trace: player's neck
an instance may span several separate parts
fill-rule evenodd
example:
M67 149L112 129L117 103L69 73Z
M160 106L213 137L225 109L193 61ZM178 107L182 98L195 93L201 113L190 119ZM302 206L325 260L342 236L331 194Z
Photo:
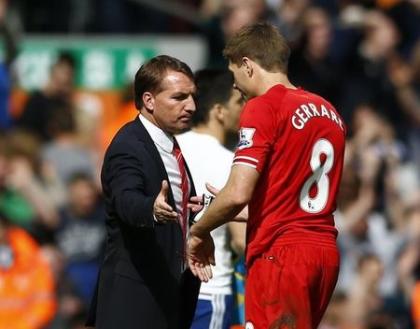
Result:
M217 123L212 123L211 121L205 124L202 124L192 128L193 131L202 134L206 134L211 136L215 138L219 141L220 144L224 144L226 139L226 134L223 128Z
M265 73L261 75L256 84L257 86L257 96L265 94L268 90L275 86L280 84L289 89L297 89L289 80L286 74L281 73L277 72L273 73L269 72L263 72Z

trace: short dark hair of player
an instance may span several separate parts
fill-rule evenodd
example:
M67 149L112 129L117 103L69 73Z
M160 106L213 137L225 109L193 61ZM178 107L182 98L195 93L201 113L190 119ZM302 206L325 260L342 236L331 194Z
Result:
M256 62L265 70L271 72L279 72L287 73L288 62L290 55L290 49L285 38L280 33L276 27L271 24L265 22L261 22L243 27L228 41L223 52L225 58L236 65L241 66L243 57L247 57Z
M195 83L197 88L195 98L196 107L197 109L192 118L193 126L196 126L207 122L209 118L209 111L217 104L225 105L228 102L232 94L234 81L232 73L226 70L209 69L205 69L196 72L195 77Z
M183 62L173 57L165 55L160 55L151 59L140 67L135 76L134 87L135 99L134 99L136 107L139 110L144 106L142 98L145 92L158 93L161 89L161 83L167 71L171 70L182 73L189 77L193 82L194 76L189 66Z

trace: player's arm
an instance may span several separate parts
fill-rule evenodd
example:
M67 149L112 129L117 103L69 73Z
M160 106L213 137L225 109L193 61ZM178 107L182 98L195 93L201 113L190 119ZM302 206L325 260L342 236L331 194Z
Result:
M212 230L224 224L237 215L248 203L252 195L259 177L259 173L256 169L242 165L235 165L232 168L228 181L223 189L222 189L198 222L191 227L188 245L188 260L189 266L194 275L198 276L200 280L206 282L212 277L211 265L215 265L214 256L214 244L210 234Z
M235 225L235 222L239 222L241 224L246 223L248 219L249 215L248 210L248 206L246 206L233 218L232 218L228 225L234 227L233 229L236 227L244 227L244 225ZM220 190L208 183L206 183L206 187L209 192L213 195L216 196L219 194ZM202 202L204 197L201 197L201 199L198 199L199 203ZM200 198L198 197L193 197L192 199L196 198ZM201 209L198 209L201 211L202 207ZM193 200L196 201L198 200Z
M238 255L244 255L246 246L246 223L244 222L236 222L232 221L227 224L230 237L230 245L234 252Z
M235 165L232 168L228 181L223 189L222 189L198 222L191 227L190 234L196 236L204 236L209 234L214 229L233 219L247 205L251 198L259 177L258 171L254 168L242 165Z

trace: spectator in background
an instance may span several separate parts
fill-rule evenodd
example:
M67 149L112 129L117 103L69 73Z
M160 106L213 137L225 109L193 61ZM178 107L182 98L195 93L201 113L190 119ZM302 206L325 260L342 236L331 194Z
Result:
M361 103L368 103L372 104L396 127L399 134L404 135L404 130L403 125L404 119L400 111L396 110L397 106L395 95L395 91L387 75L387 64L390 57L395 54L399 38L399 32L392 20L379 11L373 10L365 13L364 18L364 34L359 46L352 58L345 71L346 79L342 80L340 100L339 107L346 122L350 122L355 107Z
M266 1L271 4L274 15L271 20L273 24L277 26L281 32L285 37L291 44L293 46L297 43L301 35L302 31L302 27L300 23L304 10L310 5L311 0L285 0L279 1L273 0L275 1Z
M56 310L56 306L54 280L51 270L46 261L43 257L37 244L24 230L10 225L4 216L0 216L0 324L0 328L15 329L43 329L52 319Z
M351 323L356 327L363 327L371 314L380 310L383 305L383 300L379 292L379 283L383 273L383 265L378 257L368 253L363 255L362 255L358 261L356 275L348 292L348 299L345 313L347 318L346 321Z
M50 131L49 132L51 118L54 111L67 111L72 109L72 100L74 88L74 80L75 62L72 56L67 53L60 53L56 62L51 66L49 80L44 88L33 93L29 97L25 105L22 113L17 122L18 126L35 134L43 141L50 141L52 138Z
M42 247L42 253L45 259L46 259L52 270L56 284L56 288L57 310L54 317L48 329L74 329L71 325L73 322L86 314L86 309L83 301L75 288L73 283L65 272L66 260L62 252L53 244L49 244Z
M337 104L339 89L338 83L340 74L339 69L334 63L330 57L329 52L333 33L329 16L326 11L320 8L313 7L306 10L302 18L303 23L302 34L300 38L300 42L292 52L289 67L289 74L293 83L330 100L333 104Z
M39 224L44 227L51 229L57 224L58 217L54 202L42 180L40 170L38 157L39 145L34 137L30 134L14 131L8 135L0 137L0 161L1 165L0 174L0 211L4 213L13 223L31 230Z
M405 210L406 226L406 244L400 256L398 266L399 276L399 280L407 302L411 305L411 313L414 326L416 329L420 328L420 206L419 208L420 201L419 194L417 198L413 199L412 204L407 206Z
M339 329L348 328L345 323L346 322L345 317L346 313L346 309L348 298L346 294L342 292L335 292L332 297L329 305L327 309L324 317L319 327L321 329Z
M357 262L360 257L367 253L378 256L387 270L381 282L380 290L383 295L391 296L396 293L397 283L396 263L397 255L403 243L403 236L401 232L403 223L398 212L400 199L392 184L391 179L395 172L399 167L401 153L391 125L371 107L367 105L361 105L355 111L353 127L354 133L353 138L348 141L344 171L338 202L337 225L339 232L338 241L341 253L341 270L338 284L338 288L348 292L357 267ZM387 241L386 247L382 242Z
M236 133L239 127L239 115L242 109L244 101L239 91L233 88L234 83L232 74L228 71L204 70L195 73L195 80L197 91L195 98L197 109L193 117L193 127L191 131L176 136L189 167L198 196L206 192L206 183L210 183L219 189L224 186L228 178L234 154L223 146L227 141L229 134ZM233 265L232 246L237 254L244 255L246 223L230 222L213 231L212 236L215 243L215 252L216 266L213 270L214 275L211 281L202 284L194 319L191 329L204 329L208 328L221 329L229 329L232 323L233 307L232 281Z
M400 53L406 58L408 58L413 48L420 37L420 1L416 0L376 0L376 7L383 10L395 23L398 27L401 33L401 37L398 48Z
M268 9L264 0L229 0L221 2L218 15L210 19L202 27L205 36L208 42L209 52L207 67L214 68L227 68L227 61L223 58L222 53L225 43L230 38L242 27L249 24L255 23L262 19L266 18L269 14Z
M399 107L407 118L407 123L406 127L407 131L410 151L409 153L419 169L420 167L420 40L419 40L412 54L411 63L406 63L400 56L394 56L390 62L388 68L389 77L396 91L397 102Z
M2 47L4 51L2 61L0 64L0 128L5 129L10 128L12 122L10 114L10 98L11 84L10 67L18 52L14 32L8 25L6 21L6 17L8 4L8 0L0 0L0 36L2 43Z
M50 142L44 144L41 153L42 160L55 171L61 184L66 185L76 173L83 173L87 176L96 177L95 170L96 169L92 154L84 147L80 144L77 138L76 125L72 109L63 109L57 108L53 110L49 119L48 132L52 138Z
M134 100L134 87L131 82L129 85L125 87L122 93L122 97L120 106L116 115L110 123L103 128L102 133L102 145L103 153L109 145L112 139L121 127L125 124L133 119L137 115L137 111L135 107Z
M104 226L105 214L103 204L100 199L92 177L82 173L72 175L68 183L68 206L61 210L60 215L60 224L55 234L57 244L66 259L65 271L67 276L72 282L78 294L82 299L86 308L91 300L96 281L105 239L105 230Z

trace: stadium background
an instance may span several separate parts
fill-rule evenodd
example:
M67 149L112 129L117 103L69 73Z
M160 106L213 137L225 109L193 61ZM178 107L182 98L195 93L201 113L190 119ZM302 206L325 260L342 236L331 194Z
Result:
M73 329L82 328L104 243L103 206L100 196L99 173L102 156L108 142L118 128L136 115L132 100L131 80L139 65L152 56L165 53L186 61L194 70L206 67L225 68L226 64L221 54L225 40L245 24L265 19L278 26L290 43L292 50L289 73L292 82L329 99L346 120L349 130L345 167L336 216L342 260L339 282L321 328L420 328L420 1L416 0L155 0L0 0L1 65L0 70L0 329L29 328Z

